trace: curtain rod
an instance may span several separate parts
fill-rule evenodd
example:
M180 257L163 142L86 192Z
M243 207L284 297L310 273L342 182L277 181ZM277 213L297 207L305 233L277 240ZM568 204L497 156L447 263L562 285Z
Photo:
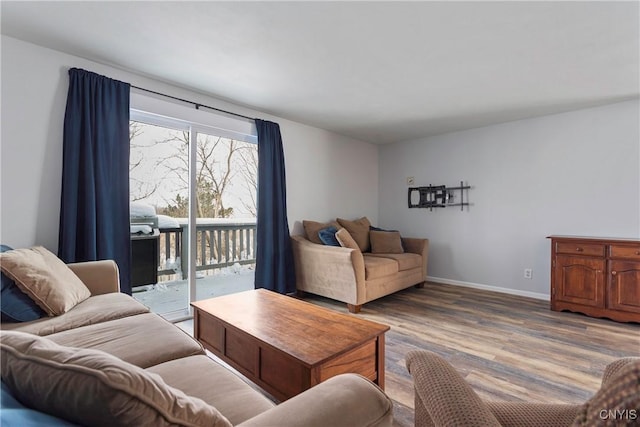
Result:
M205 108L213 110L234 116L255 122L256 118L251 117L236 113L214 107L209 106L199 103L180 98L166 94L155 91L132 85L130 85L132 88L147 92L179 101L190 104L194 105L196 109Z

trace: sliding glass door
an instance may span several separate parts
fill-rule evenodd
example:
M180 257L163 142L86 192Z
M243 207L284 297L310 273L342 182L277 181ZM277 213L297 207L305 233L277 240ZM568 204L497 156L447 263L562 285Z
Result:
M195 300L203 299L253 288L254 283L256 211L257 169L257 145L199 131L195 140L195 175L193 179L197 201L195 205L195 238L196 277Z
M134 277L134 296L154 311L171 319L182 319L189 314L189 302L253 288L255 259L256 195L257 185L257 144L224 136L224 131L138 112L132 112L130 178L132 238L132 262L134 271L157 273Z

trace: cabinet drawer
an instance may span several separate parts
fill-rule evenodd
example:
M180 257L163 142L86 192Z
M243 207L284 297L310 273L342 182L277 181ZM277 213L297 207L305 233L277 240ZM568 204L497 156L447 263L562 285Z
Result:
M640 246L632 246L614 245L610 245L610 258L622 258L627 259L636 260L640 261Z
M578 242L573 243L569 242L556 242L556 253L567 254L579 255L592 256L605 256L605 244L585 244Z

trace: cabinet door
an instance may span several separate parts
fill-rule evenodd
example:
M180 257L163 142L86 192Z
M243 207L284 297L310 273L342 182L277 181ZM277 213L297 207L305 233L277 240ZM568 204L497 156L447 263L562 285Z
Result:
M595 307L604 307L604 279L605 259L559 255L556 258L554 277L554 296L556 300Z
M611 260L609 266L609 272L610 284L608 298L608 308L616 310L636 313L640 313L640 262L622 261Z

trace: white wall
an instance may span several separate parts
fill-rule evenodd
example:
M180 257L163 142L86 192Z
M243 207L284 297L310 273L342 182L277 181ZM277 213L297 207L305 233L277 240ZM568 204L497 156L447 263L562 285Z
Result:
M57 243L62 154L62 133L69 67L80 67L147 88L280 123L283 136L287 170L288 214L292 233L301 233L301 219L329 220L338 216L352 218L367 215L375 225L400 229L404 235L425 236L431 239L429 275L447 281L493 286L536 296L548 294L550 255L547 234L567 234L640 237L640 165L639 104L637 100L602 107L525 120L380 147L312 127L271 116L121 70L2 36L1 47L0 242L16 247L41 244L55 251ZM416 185L440 184L453 185L463 179L474 187L468 193L473 205L463 213L454 207L433 211L407 208L406 176L414 176ZM523 279L523 268L534 268L533 280Z
M247 115L278 122L283 136L287 175L288 217L292 233L302 233L301 219L329 220L338 216L355 218L365 214L376 222L378 205L378 150L375 145L351 139L326 131L265 114L118 69L7 37L1 36L1 109L0 174L0 241L16 248L38 244L57 251L61 180L63 120L68 86L68 68L79 67L139 86Z
M428 237L430 241L429 275L445 282L497 287L521 294L542 297L549 295L550 242L544 237L555 234L640 238L640 103L635 100L600 107L512 122L381 147L379 156L380 194L379 218L382 227L397 228L405 235ZM468 193L472 205L463 212L453 207L430 211L426 209L408 209L406 179L415 176L415 185L456 185L462 179L473 187ZM524 268L533 268L533 279L523 279Z

